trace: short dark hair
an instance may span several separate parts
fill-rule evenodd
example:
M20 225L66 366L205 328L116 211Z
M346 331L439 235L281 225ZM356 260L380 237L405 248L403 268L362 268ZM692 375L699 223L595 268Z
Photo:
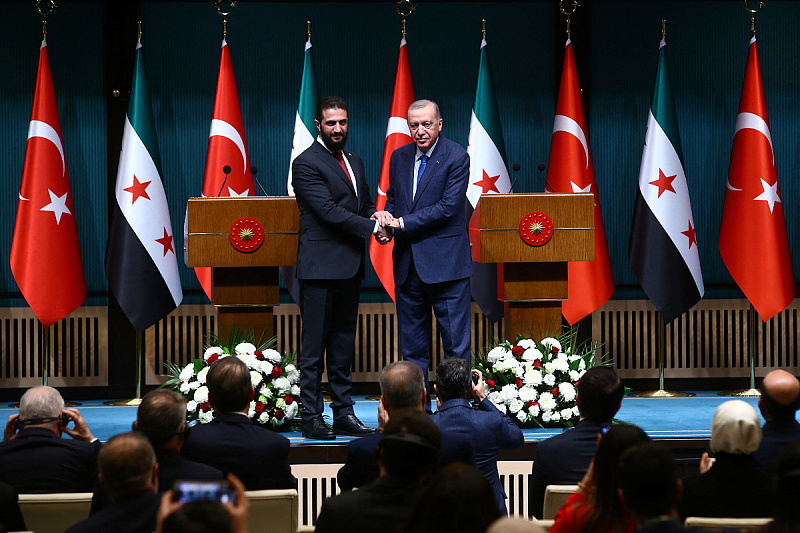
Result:
M423 412L412 409L402 409L393 413L387 424L380 442L381 462L389 475L405 479L416 480L423 476L432 474L435 470L441 445L441 435L439 429L429 416Z
M798 409L800 409L800 395L794 398L790 403L786 404L781 403L769 394L768 388L764 386L762 381L762 385L760 389L763 406L769 414L774 420L794 420Z
M472 382L472 373L470 367L469 362L459 357L450 357L440 362L437 368L436 380L438 395L442 402L452 399L465 399L469 398Z
M678 470L676 461L671 451L661 444L650 442L646 442L635 445L623 452L618 465L618 481L630 509L638 516L646 518L670 514L678 504Z
M222 413L242 411L249 407L251 385L251 378L247 365L236 356L230 356L214 361L207 374L207 383L210 400L215 409Z
M162 527L163 533L233 533L232 517L223 504L217 501L192 501L181 506L165 518Z
M100 451L98 458L98 470L110 492L116 497L122 496L140 491L148 486L152 479L153 468L156 462L155 452L151 444L144 436L137 432L129 432L113 436Z
M186 420L186 403L182 396L176 392L168 389L157 389L145 394L137 411L137 421L136 430L141 431L154 447L161 447L178 435Z
M380 389L386 403L391 409L412 408L419 407L425 386L423 373L419 365L408 361L396 361L385 367L380 374Z
M607 366L595 366L586 371L577 384L577 392L581 417L591 420L606 422L611 421L617 413L624 395L624 387L618 374L611 368Z
M346 101L338 96L325 96L318 100L316 108L316 120L321 123L323 119L323 111L327 109L340 109L346 112L348 111Z

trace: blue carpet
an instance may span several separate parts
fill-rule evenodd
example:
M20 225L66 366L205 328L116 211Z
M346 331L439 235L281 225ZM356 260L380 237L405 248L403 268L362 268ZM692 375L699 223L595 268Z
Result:
M617 417L620 420L638 425L653 438L690 438L709 439L711 420L717 406L731 398L719 396L713 392L697 392L695 397L683 398L666 398L660 399L625 397ZM95 436L104 441L116 434L129 431L132 423L136 418L136 407L113 407L104 405L102 401L88 401L77 407ZM377 401L356 397L355 411L357 416L368 426L377 427ZM560 432L560 429L525 429L525 441L535 441L542 440ZM0 419L4 419L18 411L7 404L0 404ZM295 444L307 442L299 432L288 432L284 434ZM742 398L757 410L757 398ZM331 415L330 408L326 405L326 414L329 422ZM336 440L351 440L346 437L340 437Z

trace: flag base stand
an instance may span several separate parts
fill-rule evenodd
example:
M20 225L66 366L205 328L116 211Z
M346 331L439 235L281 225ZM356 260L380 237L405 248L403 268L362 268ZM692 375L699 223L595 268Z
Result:
M42 329L42 341L40 345L40 352L42 356L42 386L48 386L49 367L50 349L50 329L48 327ZM65 407L75 407L83 405L78 402L65 401ZM9 405L10 408L19 408L19 403Z
M756 336L756 312L751 302L748 312L748 320L747 324L748 338L748 347L750 378L750 388L731 391L722 391L718 393L719 396L736 397L761 397L760 391L755 388L755 358Z
M143 376L144 350L143 333L136 331L136 360L137 374L136 397L132 399L127 399L104 402L105 405L112 406L139 406L142 401L141 393Z
M657 353L659 369L659 389L654 391L648 391L634 392L629 394L630 397L649 398L670 398L693 397L694 393L678 391L664 390L664 383L665 358L666 346L666 324L659 314L656 334L657 334Z
M632 397L647 398L673 398L692 397L696 395L693 393L660 389L653 391L646 391L630 393L628 396Z

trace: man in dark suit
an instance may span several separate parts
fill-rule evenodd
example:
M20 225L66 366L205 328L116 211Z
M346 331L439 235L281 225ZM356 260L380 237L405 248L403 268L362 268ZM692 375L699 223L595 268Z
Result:
M376 214L378 220L394 229L393 257L396 305L401 348L404 359L418 364L424 372L426 389L430 391L427 378L431 355L431 307L436 317L445 355L470 361L470 280L472 266L465 214L466 192L469 180L469 156L461 146L440 135L443 122L437 104L428 100L420 100L409 106L408 125L414 142L396 149L392 155L390 165L390 180L385 211Z
M387 422L380 444L379 452L380 477L372 483L353 491L347 491L327 499L323 503L315 528L315 533L350 533L355 530L364 533L381 533L395 529L412 507L415 495L421 485L434 471L440 446L440 432L429 416L416 410L404 409Z
M424 413L427 394L424 385L423 374L418 365L407 361L399 361L389 364L381 371L380 379L381 396L378 409L379 429L375 434L351 441L348 446L346 462L336 475L340 490L349 490L366 485L378 478L380 473L376 452L386 424L394 414L404 409L413 409ZM455 462L475 465L475 459L471 437L452 431L442 431L438 467L442 467Z
M615 371L609 367L599 366L588 369L577 384L576 402L580 413L580 419L574 428L538 443L529 485L529 514L541 520L546 486L550 484L577 484L584 476L594 455L599 433L610 426L620 406L625 391L621 380Z
M245 363L233 355L214 361L207 375L207 384L209 392L209 401L218 414L212 422L194 426L190 435L182 445L181 454L187 459L210 465L224 472L234 473L243 483L248 490L297 488L297 481L292 474L288 458L290 444L287 438L252 422L247 413L254 394L249 371Z
M758 449L754 455L756 461L761 468L768 472L777 473L778 459L781 452L788 444L800 440L800 424L796 419L796 413L800 405L800 383L795 376L784 370L778 369L770 372L764 377L761 387L761 396L758 403L760 411L766 421L762 428L762 439Z
M365 240L374 234L384 244L389 240L386 229L370 217L376 212L365 177L364 165L360 157L344 149L348 132L348 115L346 103L340 97L323 97L317 104L315 123L319 132L318 139L292 162L292 183L300 212L296 274L300 287L300 307L303 325L299 363L303 409L304 437L315 439L333 439L337 433L355 436L370 435L375 429L365 427L354 415L351 393L351 365L353 361L360 288L365 269ZM324 424L322 416L324 408L321 386L321 379L326 360L333 410L333 432Z
M19 414L10 415L5 429L3 442L0 446L0 480L9 484L20 493L90 492L97 477L97 458L102 445L92 433L77 409L65 409L64 399L56 389L46 386L39 386L28 390L21 398ZM61 439L63 433L69 435L73 439ZM74 422L74 428L69 428L67 424Z
M155 530L159 498L157 494L157 475L158 467L153 446L139 433L124 433L111 438L100 453L98 459L99 479L112 499L113 504L68 529L68 533L91 533L102 532L129 533L149 533Z
M515 449L523 444L524 438L520 429L511 418L500 412L486 397L484 382L481 374L478 370L470 371L469 362L459 358L453 358L442 361L437 368L435 389L437 400L437 409L432 418L441 431L455 431L471 437L477 465L492 487L501 514L508 514L505 502L506 497L497 470L497 454L500 449ZM474 397L478 403L478 409L471 408L469 397ZM477 377L477 384L472 381L473 372Z

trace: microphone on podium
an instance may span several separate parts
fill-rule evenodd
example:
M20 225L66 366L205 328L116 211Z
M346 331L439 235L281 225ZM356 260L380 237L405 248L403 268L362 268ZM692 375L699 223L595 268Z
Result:
M250 170L250 172L255 182L259 187L262 192L263 192L264 196L269 196L263 187L260 182L256 177L257 172L258 174L258 169L255 165L251 165Z
M231 173L232 169L230 165L224 165L222 169L225 174L225 178L223 182L217 195L217 197L221 196L221 193L225 186L227 182L228 176Z
M510 191L513 192L513 188L519 176L519 171L521 167L520 163L515 163L512 165L512 169L515 173L515 177L510 186Z

